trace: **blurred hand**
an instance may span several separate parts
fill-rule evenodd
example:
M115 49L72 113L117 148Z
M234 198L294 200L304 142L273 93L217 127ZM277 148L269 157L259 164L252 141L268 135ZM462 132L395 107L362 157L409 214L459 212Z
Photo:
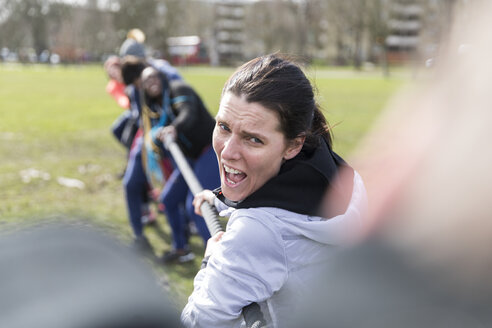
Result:
M201 205L203 201L207 201L209 204L213 205L214 200L215 196L212 191L206 189L196 194L193 201L194 209L195 213L199 215L202 215L201 209Z
M173 125L169 125L162 128L159 133L158 138L160 140L164 143L165 143L165 139L167 135L169 135L174 139L176 139L177 135L177 133L176 129Z

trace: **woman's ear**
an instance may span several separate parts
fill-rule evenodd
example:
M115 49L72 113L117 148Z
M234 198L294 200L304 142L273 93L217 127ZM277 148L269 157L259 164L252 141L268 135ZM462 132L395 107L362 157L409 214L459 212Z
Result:
M303 146L305 139L305 135L303 135L297 137L289 142L289 144L286 149L284 153L283 160L288 160L294 158L301 150Z

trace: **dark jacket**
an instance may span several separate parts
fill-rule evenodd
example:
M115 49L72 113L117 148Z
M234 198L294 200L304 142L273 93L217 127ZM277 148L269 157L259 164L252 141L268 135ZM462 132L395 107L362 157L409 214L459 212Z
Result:
M178 143L185 155L193 159L198 158L203 152L205 148L211 146L213 130L215 125L215 121L208 111L198 94L188 85L184 82L175 80L169 82L170 87L171 107L175 117L170 124L176 127L178 135Z

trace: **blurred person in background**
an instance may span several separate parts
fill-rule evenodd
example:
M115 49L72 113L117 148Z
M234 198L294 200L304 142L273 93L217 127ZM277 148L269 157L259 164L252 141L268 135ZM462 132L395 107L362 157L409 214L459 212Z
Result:
M139 29L132 29L127 33L127 37L120 47L119 56L110 56L106 61L104 65L105 70L110 80L107 85L106 90L117 102L120 107L131 110L121 114L113 124L112 129L113 133L118 140L129 150L131 147L139 126L139 118L140 112L137 99L135 86L131 83L124 83L121 71L121 61L132 56L140 59L147 65L153 66L166 75L169 80L181 80L182 78L177 70L166 61L162 59L154 59L146 56L146 52L144 44L145 38L145 34Z
M148 56L144 45L145 39L145 34L139 29L133 28L127 33L127 37L120 47L119 52L120 59L126 56L134 56L139 58L145 61L149 65L155 68L159 71L166 75L169 80L183 80L177 69L171 65L168 61L160 58L155 58Z
M135 246L145 252L151 250L151 246L143 233L143 225L155 222L157 215L151 208L151 203L160 191L153 190L152 186L148 184L143 172L141 153L143 138L141 127L141 109L139 84L140 74L145 67L150 66L154 67L164 74L170 80L183 80L178 71L165 60L147 57L144 43L146 35L139 29L132 29L127 33L127 37L121 46L119 52L123 83L125 84L125 92L129 98L131 118L126 125L131 125L131 131L134 136L129 144L131 149L123 179L123 183L125 190L125 197L130 221L135 237ZM162 163L166 169L164 173L167 177L172 169L170 163ZM116 122L122 122L128 114L124 113ZM134 132L136 125L138 131Z
M130 100L125 90L126 87L123 81L121 70L121 62L119 56L111 56L104 62L104 68L109 80L106 86L106 92L113 97L119 106L125 110L115 121L112 125L111 130L116 139L129 151L133 142L133 140L138 129L138 112L130 110Z
M492 326L492 201L492 146L492 99L490 90L492 34L483 32L491 29L490 13L492 9L491 2L470 2L461 16L457 16L448 42L444 43L429 79L399 95L356 153L354 161L360 167L368 188L370 209L365 228L357 246L339 254L317 283L311 286L311 296L300 300L299 310L293 314L290 327L318 327L322 326L375 328L384 327L484 328ZM462 44L468 44L464 52Z
M211 145L214 121L198 94L187 84L182 81L168 80L166 76L153 67L146 67L142 73L141 80L141 87L143 92L142 111L142 120L146 136L144 140L144 159L148 179L152 184L150 163L154 154L153 149L163 154L162 143L167 135L175 140L188 161L197 179L204 188L216 188L220 185L217 161ZM209 231L203 218L194 213L193 196L186 183L178 167L175 166L159 197L172 231L173 242L172 249L164 254L162 259L164 263L183 263L192 260L194 256L189 247L188 241L187 220L193 221L205 245L210 236ZM185 202L185 213L181 211L180 204Z
M125 93L125 86L122 79L120 57L113 55L108 57L104 64L104 69L109 79L109 80L106 86L106 92L111 95L120 107L124 109L129 109L129 101L128 97Z

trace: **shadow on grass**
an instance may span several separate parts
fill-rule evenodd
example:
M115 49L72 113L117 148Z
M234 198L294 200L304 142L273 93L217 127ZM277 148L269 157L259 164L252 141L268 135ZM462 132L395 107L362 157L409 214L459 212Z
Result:
M172 249L172 237L170 229L165 217L160 214L155 222L145 227L145 233L151 242L154 249L154 256L155 254L154 264L163 269L171 281L175 278L181 281L186 280L191 281L199 270L203 256L204 250L204 244L202 238L196 235L191 235L189 239L189 245L191 250L195 255L194 260L184 263L175 263L165 264L160 260L165 251Z
M205 248L203 239L198 235L192 234L189 239L189 244L191 251L195 254L195 258L191 262L181 263L164 264L161 260L162 255L168 250L172 249L172 235L170 227L165 216L160 214L154 224L145 226L144 232L152 245L154 253L151 260L152 264L164 287L172 296L173 301L178 309L182 309L186 303L188 297L193 290L193 280L200 268ZM227 220L221 217L221 223L224 228Z
M146 225L146 230L151 230L161 239L167 244L170 245L172 244L172 239L170 233L165 231L163 227L159 221L162 220L162 216L159 216L153 223L147 226Z

